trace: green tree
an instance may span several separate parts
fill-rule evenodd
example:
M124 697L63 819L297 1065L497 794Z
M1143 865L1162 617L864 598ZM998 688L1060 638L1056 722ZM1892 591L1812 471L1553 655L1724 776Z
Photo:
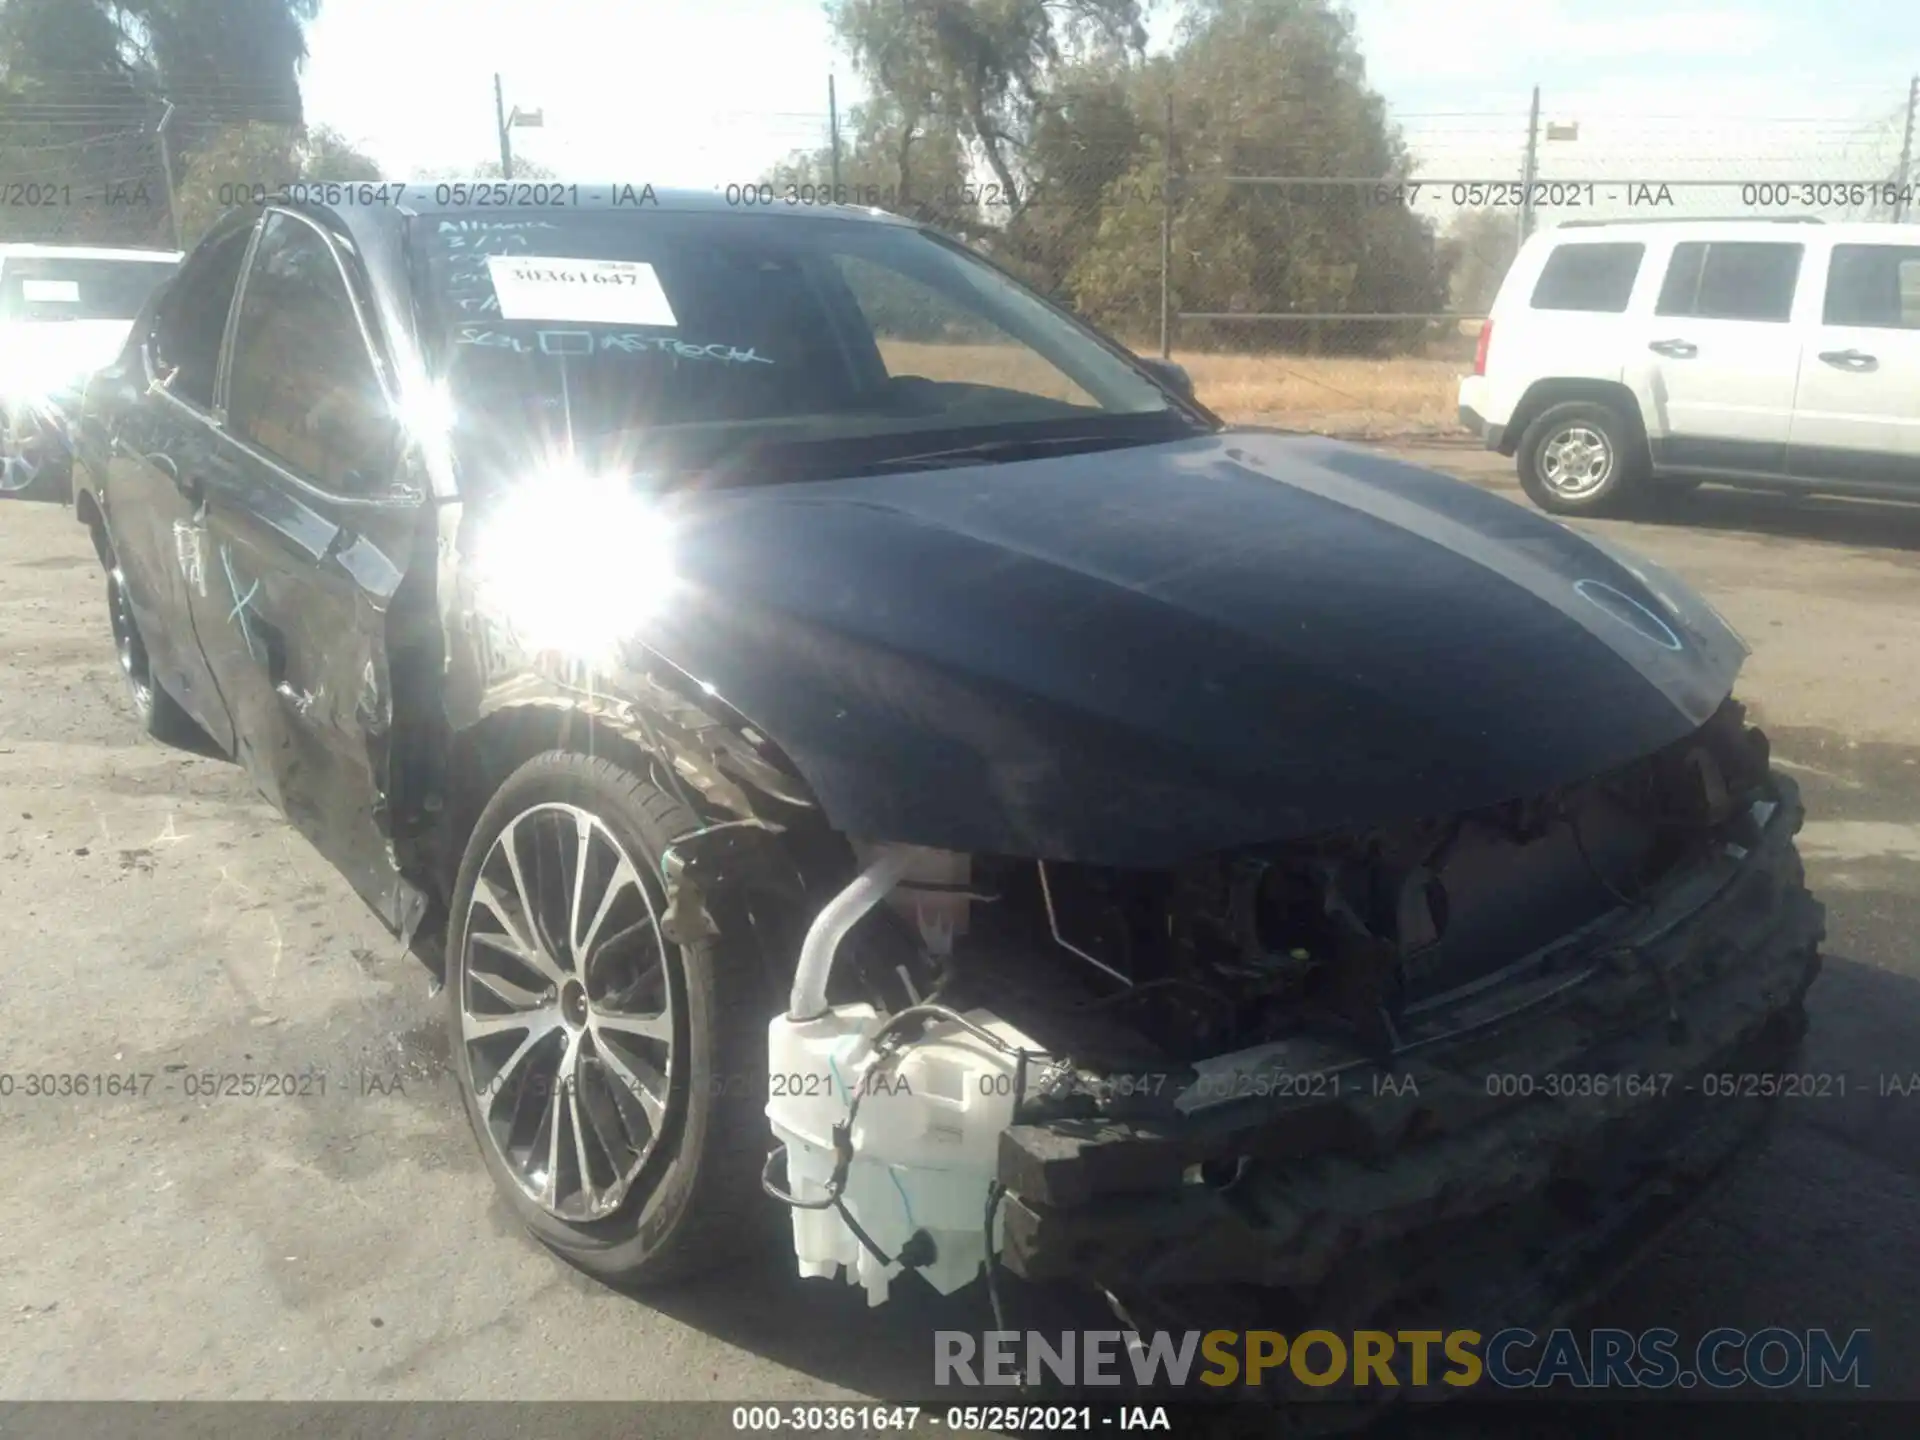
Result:
M220 215L237 203L251 203L251 197L271 192L286 183L304 180L371 180L383 178L379 163L360 152L336 132L323 126L306 134L284 125L255 121L233 126L199 149L187 161L177 189L183 243L190 247Z
M1442 256L1449 273L1449 308L1467 315L1483 315L1488 311L1519 248L1519 234L1514 214L1496 210L1464 210L1456 213L1442 240Z
M0 239L51 241L100 239L134 243L164 243L165 204L119 207L109 212L86 202L113 180L147 178L162 197L154 139L143 130L159 112L146 102L156 82L152 63L127 34L120 17L105 7L65 0L5 0L0 5L0 174L40 202L0 209Z
M550 180L558 178L556 171L541 163L517 155L512 158L513 176L514 180ZM459 172L460 178L497 180L504 178L502 167L499 159L487 159L465 168Z
M1138 0L838 0L830 8L838 35L876 98L841 170L877 168L894 189L926 194L918 168L931 149L965 198L967 180L981 181L1003 204L928 217L982 244L1034 283L1126 334L1151 334L1158 328L1162 222L1172 199L1172 300L1175 310L1236 313L1427 312L1441 307L1447 261L1429 223L1374 186L1224 184L1226 176L1379 179L1407 174L1410 158L1378 95L1367 83L1350 16L1332 0L1190 0L1168 53L1144 55ZM1186 333L1230 346L1371 349L1410 343L1424 327L1281 320L1196 325Z
M1196 0L1165 66L1143 74L1173 97L1172 308L1215 313L1424 312L1439 308L1445 278L1431 226L1386 192L1362 185L1222 184L1223 176L1339 178L1388 177L1407 174L1410 160L1379 96L1367 84L1350 17L1324 0ZM1109 182L1095 233L1071 261L1066 284L1079 303L1107 323L1136 334L1158 322L1159 224L1168 177L1167 142L1149 142L1144 116L1131 170ZM1370 349L1408 343L1422 327L1276 320L1220 323L1208 339L1233 347ZM1136 108L1147 97L1134 85Z
M1028 156L1058 72L1077 59L1141 53L1145 44L1141 0L831 0L829 10L835 30L858 72L888 103L899 149L891 182L896 188L912 183L905 162L917 137L945 133L959 142L969 161L977 161L991 179L993 200L1005 213L994 217L1008 233L1030 198Z
M851 204L873 204L984 240L991 239L975 205L969 203L968 163L959 134L901 106L894 97L883 94L853 110L842 133L842 151L837 173L830 146L795 153L773 167L765 178L778 197L799 186L800 194L831 197L841 192ZM841 190L832 189L836 173Z
M92 99L111 98L141 89L153 80L153 60L135 40L129 26L134 16L123 7L89 3L85 0L8 0L0 6L0 68L9 84L26 92L59 90Z
M227 123L260 120L298 126L304 120L297 73L307 54L304 26L318 16L321 0L133 0L127 5L106 7L125 11L148 37L153 62L168 97L197 116L203 113ZM66 0L76 5L90 0Z
M1129 200L1152 206L1150 195L1128 196L1125 181L1158 156L1163 145L1153 114L1157 107L1148 76L1162 67L1160 61L1144 70L1129 55L1107 53L1063 66L1035 117L1024 158L1028 185L1024 203L1004 217L1008 234L1004 259L1038 288L1074 303L1081 299L1070 286L1074 265L1097 237L1111 207ZM1157 256L1158 210L1153 211L1152 255Z
M166 147L177 177L205 146L233 148L229 131L251 123L275 124L294 136L302 133L298 70L307 52L303 25L317 14L320 0L0 0L0 169L11 179L31 180L65 198L61 204L10 208L0 219L7 238L160 243L170 238L159 122L167 114Z
M312 180L351 181L373 181L388 178L376 160L357 149L347 138L331 127L322 125L308 129L301 164L301 178Z

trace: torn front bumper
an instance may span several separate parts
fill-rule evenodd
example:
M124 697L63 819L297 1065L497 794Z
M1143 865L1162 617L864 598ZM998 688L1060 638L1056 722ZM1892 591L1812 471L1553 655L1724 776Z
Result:
M1207 1067L1161 1112L1015 1124L1002 1135L998 1174L1006 1190L1003 1262L1025 1278L1086 1280L1124 1298L1153 1296L1199 1327L1237 1323L1210 1306L1223 1292L1259 1286L1265 1326L1296 1305L1302 1324L1399 1328L1426 1314L1478 1327L1544 1321L1604 1287L1749 1141L1768 1110L1736 1077L1777 1071L1791 1059L1804 1027L1803 995L1818 971L1824 909L1807 893L1793 837L1803 818L1796 786L1776 776L1774 803L1756 809L1746 845L1728 845L1640 907L1613 915L1478 992L1411 1016L1394 1057L1383 1065L1321 1042L1291 1042ZM1206 1311L1180 1308L1180 1297L1207 1297Z

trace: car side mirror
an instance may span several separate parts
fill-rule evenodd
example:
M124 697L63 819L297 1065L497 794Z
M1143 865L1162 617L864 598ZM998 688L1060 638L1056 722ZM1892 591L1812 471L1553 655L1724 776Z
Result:
M1170 360L1153 357L1139 357L1139 364L1150 373L1158 383L1187 400L1195 400L1194 384L1189 373L1182 365Z

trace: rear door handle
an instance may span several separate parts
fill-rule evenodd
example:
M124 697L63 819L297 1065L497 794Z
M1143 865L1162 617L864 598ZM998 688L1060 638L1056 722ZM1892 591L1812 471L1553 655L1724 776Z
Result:
M1657 353L1674 358L1695 358L1699 352L1697 346L1691 342L1679 339L1650 341L1649 349Z
M1822 362L1834 367L1851 371L1869 371L1877 369L1877 357L1854 349L1847 350L1822 352L1817 356Z

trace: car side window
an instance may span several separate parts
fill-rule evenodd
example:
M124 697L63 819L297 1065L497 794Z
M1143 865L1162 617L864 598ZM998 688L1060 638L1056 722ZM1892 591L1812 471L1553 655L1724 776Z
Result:
M343 276L327 243L315 228L282 212L270 213L242 294L232 356L226 421L229 430L319 487L344 496L383 494L391 482L399 433L356 319Z
M1822 322L1831 326L1900 329L1920 329L1920 246L1873 244L1836 244L1831 255Z
M1656 315L1782 323L1789 319L1804 251L1803 245L1771 242L1717 241L1676 244L1656 307Z
M1530 299L1531 309L1609 313L1625 313L1646 249L1642 243L1560 244L1549 256Z
M149 342L149 355L161 378L173 373L167 388L172 397L211 411L221 343L253 226L243 226L213 241L185 261L160 302Z

